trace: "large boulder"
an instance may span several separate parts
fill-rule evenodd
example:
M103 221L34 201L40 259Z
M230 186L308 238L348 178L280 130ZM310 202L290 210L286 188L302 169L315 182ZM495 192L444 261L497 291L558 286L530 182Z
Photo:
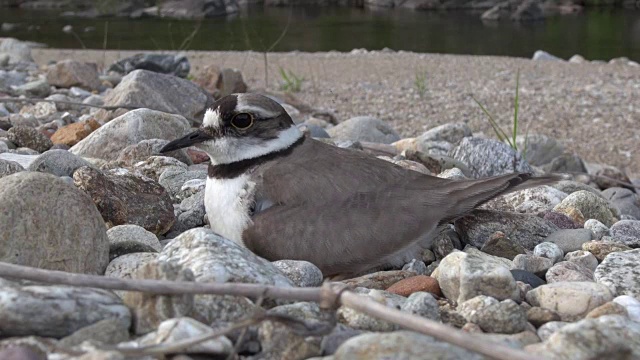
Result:
M0 261L5 262L48 269L91 274L103 274L109 261L109 243L104 222L90 197L54 175L37 172L20 172L0 179Z

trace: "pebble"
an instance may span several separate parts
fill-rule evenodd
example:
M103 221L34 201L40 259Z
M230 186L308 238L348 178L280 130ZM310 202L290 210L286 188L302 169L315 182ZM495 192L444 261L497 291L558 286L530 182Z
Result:
M497 231L491 235L489 239L482 245L481 251L491 255L506 258L512 261L517 255L526 253L526 249L520 245L514 242L510 239L501 231Z
M539 277L544 278L546 273L553 265L553 260L548 258L532 255L519 255L514 258L513 269L517 269L526 271L534 274Z
M528 271L516 269L511 269L510 271L515 280L519 282L522 282L529 285L533 288L535 288L546 283L543 279L537 276L533 273Z
M600 240L604 236L608 236L610 235L609 230L609 228L607 227L599 221L595 219L588 219L584 224L584 228L587 229L591 230L594 235L593 239L596 240Z
M25 84L14 87L14 91L19 95L23 95L31 97L43 98L49 95L51 90L49 85L46 80L42 79L43 80L37 80L29 82Z
M107 290L57 285L23 285L4 279L0 279L0 326L0 332L4 337L17 336L37 336L61 338L69 335L82 328L104 319L116 319L124 324L128 329L131 319L130 311L115 294Z
M385 290L394 284L404 279L416 276L416 273L412 271L402 270L397 270L393 271L381 271L364 275L354 278L343 280L342 283L352 288L361 287L370 289Z
M565 214L550 211L546 212L543 218L548 221L552 223L560 229L578 229L583 227L580 224Z
M333 127L326 130L332 139L339 141L361 141L388 144L400 140L400 136L396 132L389 124L379 119L368 116L359 116L348 119Z
M628 295L620 295L613 299L613 303L614 302L621 305L626 309L628 317L632 320L640 323L640 300Z
M527 325L527 319L526 312L514 301L510 299L501 302L489 305L480 309L470 316L468 320L479 325L483 331L491 333L514 334L524 331Z
M59 176L66 176L71 177L76 169L85 166L94 167L91 163L65 150L49 150L38 156L29 166L27 170L32 171L44 172Z
M562 155L565 151L564 147L560 142L553 138L542 134L527 134L526 136L522 135L518 135L516 138L516 143L519 149L526 149L526 159L531 165L538 166L544 165L550 163L555 158Z
M158 327L157 330L133 342L138 346L169 344L205 335L213 332L212 328L189 317L179 317L163 321ZM180 352L213 355L227 355L232 351L233 345L229 339L225 336L219 336L212 339L190 346Z
M71 147L87 137L93 132L99 128L100 124L94 119L89 119L87 120L69 124L57 129L55 133L51 136L51 140L54 145L65 145Z
M343 324L355 329L371 331L392 331L397 330L399 326L381 319L363 313L344 305L339 307L337 311L338 321ZM405 297L384 291L372 289L360 288L355 288L352 291L363 296L365 296L379 303L391 308L401 309L407 300Z
M184 149L180 149L162 154L160 154L160 150L170 141L162 139L146 139L148 140L143 140L136 144L130 145L120 151L116 160L128 165L132 165L140 161L143 161L149 158L150 156L159 155L167 156L175 158L188 165L193 164L189 156Z
M108 262L108 251L109 245L104 221L88 196L54 175L44 173L23 171L0 179L0 245L0 261L39 268L89 274L103 274Z
M174 208L170 196L162 186L153 180L124 169L109 170L102 172L91 167L84 166L77 169L73 174L74 184L90 196L106 222L108 227L113 227L118 225L131 224L138 225L155 234L160 235L168 232L175 220Z
M514 211L520 213L526 213L535 214L553 209L557 205L565 198L569 195L550 186L543 185L507 194L501 199L509 205L508 211Z
M604 225L609 227L615 223L615 219L613 205L603 198L585 190L580 190L570 194L559 204L554 207L553 210L559 212L563 212L563 209L574 208L580 211L585 218L586 219L595 219L603 223Z
M100 344L113 345L130 340L129 339L129 329L126 323L118 319L110 318L105 319L84 327L61 339L58 344L62 347L70 348L81 344L85 341L89 341L96 342Z
M323 280L323 276L321 271L318 267L311 263L306 261L286 260L273 261L272 264L298 287L317 287L322 285Z
M47 136L33 128L24 126L15 126L8 130L7 135L8 140L20 147L24 147L29 148L41 153L46 151L54 145Z
M606 188L602 193L603 196L619 209L622 215L628 215L640 221L640 196L629 189L617 187Z
M598 265L598 261L595 256L591 253L587 251L582 250L578 250L573 252L567 253L564 258L565 261L573 262L578 264L588 269L593 273Z
M552 266L547 272L545 278L548 283L576 281L594 281L593 271L575 262L567 261L562 261Z
M539 244L534 248L533 255L547 258L552 260L554 264L562 260L564 256L564 253L560 247L554 243L550 242L544 242Z
M588 229L562 229L564 230L559 230L549 235L545 240L545 242L550 242L556 244L565 253L580 250L583 244L594 239L594 235L592 231Z
M596 318L607 315L619 315L627 317L627 312L625 307L615 302L611 301L604 304L590 311L586 316L586 318Z
M412 271L419 275L426 275L427 269L427 265L421 260L416 259L412 259L409 263L406 263L401 270Z
M636 249L625 251L612 253L606 256L602 262L598 266L595 271L595 279L597 283L606 285L617 295L629 295L640 299L640 270L637 265L640 264L640 249Z
M178 199L178 195L181 194L184 184L189 181L196 180L206 180L207 176L206 170L197 170L187 171L177 168L172 168L164 171L158 178L158 183L162 185L165 188L172 198Z
M441 319L439 306L437 301L431 293L427 292L415 292L408 296L407 300L401 307L401 311L402 311L418 315L425 318L436 321L440 321Z
M468 167L472 177L477 178L487 177L515 172L532 172L533 170L520 153L515 151L508 145L502 142L496 140L477 137L465 137L456 148L451 151L449 155L456 160L461 162Z
M614 296L607 286L592 282L557 282L540 286L528 292L526 297L527 302L533 306L537 306L550 309L558 313L563 321L575 321L584 318L588 312L605 303L612 300Z
M12 174L26 170L20 165L20 164L14 161L0 159L0 178L11 175Z
M420 135L417 139L418 142L431 141L444 141L456 145L460 143L463 138L472 136L472 131L466 123L459 122L455 123L449 123L434 127Z
M427 292L439 297L443 296L437 280L433 277L422 275L417 275L419 276L410 277L395 283L386 290L388 292L407 297L416 292Z
M613 225L610 229L611 237L617 242L623 244L632 248L640 247L640 220L620 220Z
M632 249L625 245L611 241L603 240L601 241L591 241L587 242L582 245L582 249L591 253L595 256L598 261L604 261L605 257L612 253L626 251Z
M110 246L109 248L110 258L113 259L124 254L140 252L159 252L162 248L162 247L156 235L146 230L141 226L130 224L120 225L110 228L107 232Z
M68 88L76 86L90 90L98 90L101 84L98 75L96 64L84 63L68 59L66 60L59 61L54 65L49 67L46 75L46 79L49 84L57 87Z
M551 322L556 322L560 321L560 315L554 311L549 309L535 306L537 307L531 307L526 313L528 321L537 328L539 328L545 324Z

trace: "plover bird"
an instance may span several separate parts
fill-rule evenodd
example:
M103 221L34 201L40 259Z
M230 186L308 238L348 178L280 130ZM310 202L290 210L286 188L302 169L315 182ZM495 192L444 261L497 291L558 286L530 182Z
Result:
M245 93L228 95L216 101L206 113L199 129L164 146L161 153L194 145L208 154L211 160L205 191L205 207L211 229L220 235L238 243L265 259L273 261L282 259L305 260L317 265L326 277L345 278L371 271L400 266L414 258L419 258L423 249L430 247L433 239L445 225L491 199L509 192L558 181L555 176L537 177L524 173L516 173L481 179L456 181L427 175L401 167L363 152L336 147L306 136L295 124L282 106L268 97L256 94Z

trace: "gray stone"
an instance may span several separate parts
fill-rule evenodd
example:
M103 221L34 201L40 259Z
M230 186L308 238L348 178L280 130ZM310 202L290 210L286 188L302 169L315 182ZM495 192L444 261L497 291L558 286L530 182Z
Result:
M104 319L116 319L128 327L131 320L130 312L127 307L123 305L119 298L110 291L100 289L54 285L49 286L37 285L23 285L0 278L0 325L0 336L4 337L15 336L26 336L30 335L61 338L67 336L80 329Z
M122 59L110 65L107 71L117 73L121 75L126 75L135 70L142 69L164 74L168 74L183 78L187 78L191 68L188 58L183 54L166 54L144 53L141 53Z
M526 249L520 245L515 243L508 238L504 233L499 231L491 235L491 236L482 246L481 251L482 251L488 254L513 260L517 255L526 253Z
M28 42L23 41L13 38L3 38L0 42L0 54L4 54L9 55L9 63L28 62L32 62L34 61L31 55L31 48L35 45Z
M403 360L424 358L426 353L431 359L450 360L457 360L461 359L470 360L475 360L484 359L481 355L447 343L438 341L431 337L410 331L396 331L389 333L369 333L356 336L351 338L345 342L338 348L333 357L333 360L375 360L392 359Z
M566 282L577 281L581 282L588 281L594 281L594 275L592 270L581 265L575 262L567 261L563 261L556 264L549 269L545 275L547 283Z
M537 332L538 335L542 341L545 341L552 335L560 329L565 326L571 323L567 322L561 321L552 321L544 324L540 326Z
M101 85L98 75L97 67L95 63L84 63L68 59L57 62L55 65L49 67L46 75L46 79L49 84L57 87L68 88L76 86L90 90L98 90Z
M552 173L587 173L586 165L582 159L578 155L574 154L563 154L556 157L542 167L545 172Z
M500 199L510 206L503 210L508 211L513 211L521 213L526 213L535 214L550 210L561 202L565 198L569 195L550 186L544 185L515 192L506 195Z
M112 120L95 131L72 147L69 151L79 156L111 160L116 160L120 152L126 147L148 139L158 139L173 140L187 133L190 129L188 121L182 115L174 115L147 109L137 109L126 113Z
M135 70L125 76L119 84L110 92L106 96L104 100L106 106L136 106L170 114L179 114L195 124L200 124L207 108L213 104L214 100L206 91L190 81L177 77L144 70Z
M562 209L574 208L580 210L580 211L586 219L595 219L610 227L615 221L615 214L617 211L611 203L601 197L596 195L591 192L580 190L570 194L559 204L554 207L553 211L563 212Z
M552 260L554 264L562 260L564 256L564 253L560 247L554 243L548 242L544 242L537 245L534 249L533 255L547 258Z
M134 164L133 169L141 174L154 180L158 181L161 174L166 170L171 169L185 171L187 170L187 165L178 160L174 158L162 156L150 156L147 160Z
M516 142L518 149L526 149L526 159L530 165L539 166L549 163L555 158L562 155L565 150L563 145L555 139L542 134L528 134L526 135L518 135L516 138Z
M537 50L534 54L532 58L532 60L537 61L564 61L564 60L560 58L550 54L549 53L542 50Z
M556 312L552 310L540 307L532 307L527 310L527 319L531 324L537 328L547 323L560 320L560 316Z
M159 154L162 147L169 143L169 140L159 139L149 139L147 140L143 140L137 144L126 146L119 154L117 160L122 162L128 165L132 165L140 161L146 160L152 156L167 156L172 157L188 165L192 165L192 161L184 148L163 154Z
M532 250L538 243L544 242L548 235L557 231L559 227L548 221L540 218L534 215L513 213L487 210L476 210L471 214L463 217L455 221L456 232L461 235L463 241L480 249L495 231L500 231L505 234L509 234L509 238L513 241L526 249Z
M421 260L416 259L412 259L409 263L407 263L403 266L402 270L408 271L412 271L419 275L427 275L427 267L425 263Z
M111 260L124 254L142 252L159 252L162 248L162 247L156 235L146 230L141 226L130 224L120 225L111 228L106 232L109 239L110 246L109 251Z
M459 304L457 309L460 315L464 317L466 321L471 322L471 319L475 317L478 312L483 309L492 305L499 304L499 301L492 297L483 295L479 295L474 297Z
M49 138L42 133L33 128L22 126L15 126L8 130L7 134L8 140L20 147L24 147L32 149L39 152L45 152L54 145Z
M588 229L564 229L551 233L544 241L556 244L564 253L580 250L583 244L593 239L594 235L592 231Z
M492 139L472 137L464 137L459 145L449 155L456 160L460 161L467 166L471 176L475 178L480 178L517 172L532 172L533 170L521 155L506 144Z
M552 259L547 258L533 255L519 255L514 258L513 264L513 269L517 269L522 270L533 273L537 276L543 278L548 270L552 267L554 263Z
M467 319L471 322L479 325L485 332L494 333L514 334L524 331L527 325L527 318L525 310L513 300L509 299L501 302L489 305L478 310Z
M613 302L617 304L621 305L626 309L628 317L632 320L640 323L640 301L634 297L627 295L621 295L614 298Z
M575 321L584 318L588 312L601 305L612 300L614 296L610 289L604 285L591 282L558 282L540 286L528 292L526 296L527 302L533 306L537 306L550 309L558 313L563 321Z
M417 142L436 141L444 141L457 146L463 138L472 136L472 131L466 123L448 123L429 129L417 138Z
M75 170L83 166L94 167L91 163L65 150L49 150L38 156L29 166L27 170L32 171L44 172L59 176L66 176L71 177Z
M640 221L640 195L626 188L614 187L605 189L602 193L603 196L619 209L622 215L629 215Z
M158 181L167 191L173 198L177 198L178 194L181 192L183 185L187 182L195 179L206 180L207 176L207 170L201 170L185 171L181 169L175 168L173 169L168 169L159 176Z
M205 192L201 191L183 200L180 204L177 211L178 211L177 220L172 228L170 232L176 232L181 233L189 229L203 226L205 224L206 210L204 206L204 198Z
M362 141L389 144L399 140L400 136L386 123L379 119L367 116L357 116L349 119L327 130L332 139L339 141L344 141L348 140L355 141Z
M148 263L152 262L157 259L158 255L157 253L147 252L139 252L137 253L131 253L125 254L114 259L108 265L104 275L107 277L111 277L125 279L137 278L134 275L137 271ZM117 293L123 295L126 291L118 291Z
M456 251L441 260L440 264L431 276L437 279L443 293L448 299L461 303L478 295L484 295L491 296L499 300L510 299L519 299L519 292L515 280L511 274L508 266L495 261L486 261L486 258L473 254Z
M243 93L247 91L247 86L244 81L240 70L230 68L226 68L221 70L219 74L218 80L216 84L217 89L220 91L220 96L225 96L234 93Z
M399 329L398 325L358 311L349 307L343 305L337 309L338 320L342 323L352 328L361 330L374 331L393 331ZM363 287L359 287L352 290L356 293L367 297L390 308L401 309L407 300L405 297L380 290L361 288Z
M279 260L272 263L279 270L297 286L300 287L317 287L321 285L323 281L323 276L321 271L318 267L311 263L306 261L286 260Z
M108 262L108 239L106 233L106 228L101 216L88 196L54 175L35 172L20 172L0 179L0 245L0 261L46 269L93 274L103 274Z
M610 229L611 237L617 242L633 248L640 247L640 220L621 220L612 225Z
M51 90L49 84L44 80L35 80L19 86L13 88L18 95L22 95L34 97L43 98L49 95Z
M515 280L519 283L521 282L524 284L531 286L531 288L535 288L546 283L543 279L532 273L524 270L515 269L511 269L510 271Z
M587 219L589 220L585 221L584 228L587 229L591 230L594 236L594 240L601 240L603 236L608 236L610 235L609 228L607 227L599 221L595 219Z
M449 152L453 149L454 145L448 142L444 141L419 141L419 137L416 146L416 150L422 153L427 154L443 156L447 156Z
M352 329L342 324L337 324L330 334L324 336L321 342L321 354L329 358L321 358L317 360L334 360L329 356L334 354L341 345L349 339L364 333L366 332L364 331Z
M640 270L637 265L640 264L640 249L636 249L627 251L610 253L595 270L595 279L597 283L606 285L617 295L629 295L640 299Z
M605 198L599 190L589 185L580 182L568 180L564 180L557 182L549 186L551 186L565 193L570 194L583 190L591 193L606 200Z
M438 303L432 294L427 292L415 292L410 295L401 307L401 311L407 312L413 314L435 321L440 321L441 319Z
M581 250L568 253L564 256L564 260L576 263L588 269L593 272L598 265L598 261L595 256L591 253L587 251Z
M120 320L112 318L108 318L82 328L76 331L70 335L60 340L58 344L62 347L70 348L79 345L85 341L89 341L96 342L100 344L113 345L130 340L129 339L129 329L126 323Z
M27 74L28 73L20 71L14 70L7 71L5 70L0 70L0 89L4 88L7 89L13 86L18 86L22 85L26 82ZM6 114L2 116L7 116Z
M592 319L585 319L575 323L565 325L552 334L544 343L533 348L535 355L558 359L631 359L640 358L640 323L634 322L623 316L617 315L608 315Z
M215 332L212 328L200 322L188 317L180 317L163 321L159 326L157 330L133 342L139 346L170 344L181 341L209 334ZM214 355L225 355L230 353L234 346L226 336L220 336L186 348L180 351L182 353L188 353Z
M17 162L8 160L0 159L0 178L19 172L26 170L18 163Z

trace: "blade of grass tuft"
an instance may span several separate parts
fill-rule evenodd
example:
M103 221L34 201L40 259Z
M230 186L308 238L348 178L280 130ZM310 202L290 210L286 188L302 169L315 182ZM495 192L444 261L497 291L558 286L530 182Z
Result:
M482 110L487 116L492 127L497 136L500 141L504 141L506 140L508 144L512 147L514 146L506 133L497 123L493 117L479 101L473 97L471 98L479 105Z
M513 141L513 147L516 151L517 149L517 144L516 140L518 127L518 121L519 99L519 69L517 70L516 85L516 90L514 102L514 112L513 129L513 133L512 137Z

